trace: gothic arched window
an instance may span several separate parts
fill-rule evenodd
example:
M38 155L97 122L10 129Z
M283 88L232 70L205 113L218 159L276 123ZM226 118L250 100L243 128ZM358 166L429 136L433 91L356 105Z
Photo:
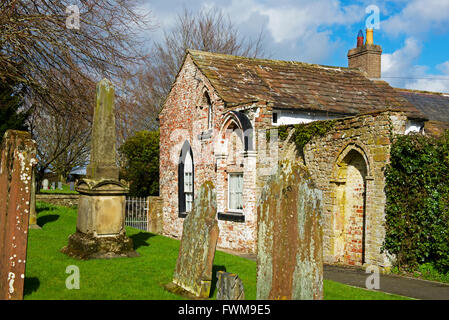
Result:
M179 217L184 217L191 211L193 206L194 192L194 169L193 154L192 149L188 141L185 142L181 150L178 166L178 197Z

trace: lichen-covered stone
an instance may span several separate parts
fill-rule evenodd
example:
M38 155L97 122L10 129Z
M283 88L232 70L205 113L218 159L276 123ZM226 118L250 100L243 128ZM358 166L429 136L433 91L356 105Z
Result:
M217 300L245 300L244 287L242 282L238 275L233 273L230 273L222 271L217 271Z
M124 227L125 213L125 196L128 192L127 186L118 180L118 167L116 163L115 145L116 141L115 126L114 87L109 80L103 79L97 86L97 97L92 132L92 145L89 165L87 169L87 178L80 180L77 184L76 189L80 194L78 205L78 215L76 233L69 237L68 245L60 251L73 257L82 259L124 257L133 257L138 255L133 250L132 240L126 236Z
M33 167L37 164L36 155L36 146L29 133L20 131L8 130L5 134L1 145L0 166L0 300L17 300L23 298L23 289L24 283L30 207L32 175Z
M322 210L322 192L315 187L307 170L300 165L292 161L281 161L279 168L279 172L271 177L262 192L257 212L258 216L257 286L257 299L323 299L323 279L322 222L321 218Z
M68 245L60 251L74 258L85 260L92 259L104 259L122 257L135 257L140 256L133 250L133 241L122 232L114 236L104 237L97 237L92 234L87 234L80 232L76 232L70 236Z
M195 198L193 208L184 221L184 227L176 266L173 277L173 283L197 297L204 298L209 298L212 276L212 271L213 263L219 232L218 224L215 218L217 211L215 188L211 181L207 181L201 187Z
M116 164L116 136L115 109L114 102L115 90L113 85L108 79L102 79L97 85L96 108L95 106L91 140L92 146L90 156L90 162L86 169L86 173L87 177L94 180L107 179L113 179L118 180L119 174L119 170Z

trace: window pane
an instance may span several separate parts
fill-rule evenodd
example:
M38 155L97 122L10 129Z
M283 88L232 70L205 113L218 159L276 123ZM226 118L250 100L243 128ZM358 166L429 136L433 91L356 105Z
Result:
M241 174L230 174L229 177L229 209L234 210L242 210L243 208L243 174L239 173Z

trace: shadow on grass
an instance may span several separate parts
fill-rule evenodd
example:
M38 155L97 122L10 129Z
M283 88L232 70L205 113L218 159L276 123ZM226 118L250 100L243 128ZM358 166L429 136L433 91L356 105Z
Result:
M37 203L36 204L36 213L39 214L40 212L47 211L53 211L58 209L57 207L51 204L44 202L39 202Z
M225 266L221 266L213 265L212 272L212 279L210 293L209 297L212 298L214 295L216 288L218 279L217 277L217 273L218 271L222 271L226 272L226 268Z
M48 214L50 215L45 215L37 218L37 224L41 227L43 227L45 224L56 221L61 216L54 214Z
M149 243L146 241L150 238L156 235L146 232L139 232L139 233L129 236L133 241L134 249L135 250L143 246L149 247Z
M38 278L34 277L26 277L24 281L24 296L27 295L28 295L34 292L39 288L40 284L40 282Z

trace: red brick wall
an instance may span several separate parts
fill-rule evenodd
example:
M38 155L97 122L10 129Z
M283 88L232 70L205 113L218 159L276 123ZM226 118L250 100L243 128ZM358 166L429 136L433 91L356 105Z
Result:
M178 218L178 161L181 149L185 139L189 141L193 151L194 173L194 191L205 181L211 180L217 188L217 203L219 212L227 210L227 185L228 173L240 171L244 173L244 208L245 222L238 222L219 220L220 233L218 247L233 249L245 252L255 252L256 244L256 219L255 215L256 195L256 160L255 156L243 154L243 145L238 141L233 149L230 142L224 153L228 153L228 157L221 155L221 147L225 141L221 141L222 134L220 130L224 124L225 112L224 104L209 82L196 67L188 56L165 103L160 115L160 195L163 200L163 234L178 239L182 236L183 218ZM201 139L197 138L201 134L207 132L207 121L208 109L207 102L203 96L207 91L213 106L213 126L211 138ZM255 115L251 115L253 123Z

